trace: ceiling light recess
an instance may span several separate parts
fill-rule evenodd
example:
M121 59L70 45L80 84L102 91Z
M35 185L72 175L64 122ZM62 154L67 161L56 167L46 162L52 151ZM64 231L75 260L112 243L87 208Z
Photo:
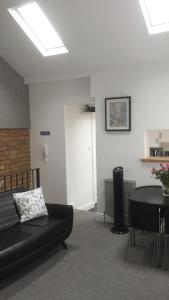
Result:
M154 34L169 31L169 0L139 0L142 11L145 19L149 34Z
M36 46L43 56L49 56L59 54L68 53L68 51L64 45L61 39L42 10L36 2L29 2L23 4L19 6L13 7L8 9L9 12L15 20L20 26L34 44Z

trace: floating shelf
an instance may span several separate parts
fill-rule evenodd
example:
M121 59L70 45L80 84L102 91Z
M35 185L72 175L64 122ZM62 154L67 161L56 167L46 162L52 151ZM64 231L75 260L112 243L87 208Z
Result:
M162 163L169 162L169 157L168 156L166 157L146 157L141 159L141 161L146 162L157 162Z

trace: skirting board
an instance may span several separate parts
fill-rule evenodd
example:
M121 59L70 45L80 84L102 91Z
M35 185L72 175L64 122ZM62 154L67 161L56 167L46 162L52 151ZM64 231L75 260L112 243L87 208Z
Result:
M95 203L93 202L89 202L91 203L88 203L82 206L78 207L74 204L76 203L70 203L73 207L74 209L81 210L86 210L87 211L94 208L95 207Z
M77 208L77 209L82 210L87 210L87 211L95 207L95 203L93 202L89 203L88 203L82 206Z
M96 220L102 222L104 222L104 213L97 212L96 215ZM106 222L111 223L115 222L114 221L113 215L112 217L107 215L106 216Z
M97 212L96 215L96 220L100 222L104 222L104 213ZM106 222L109 223L114 223L114 217L112 216L106 215L105 218ZM124 217L125 223L126 224L128 224L128 216L126 216Z

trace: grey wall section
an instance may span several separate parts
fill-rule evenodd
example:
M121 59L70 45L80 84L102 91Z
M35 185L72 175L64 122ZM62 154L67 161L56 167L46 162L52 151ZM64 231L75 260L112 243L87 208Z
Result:
M0 128L30 128L30 117L29 96L29 87L24 84L24 79L0 56L0 114Z

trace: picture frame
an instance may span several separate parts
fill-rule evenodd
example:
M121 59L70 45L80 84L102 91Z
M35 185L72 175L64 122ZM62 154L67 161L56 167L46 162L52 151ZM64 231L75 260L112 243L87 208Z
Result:
M131 131L131 97L129 96L126 96L122 97L117 97L105 98L105 130L108 131Z

